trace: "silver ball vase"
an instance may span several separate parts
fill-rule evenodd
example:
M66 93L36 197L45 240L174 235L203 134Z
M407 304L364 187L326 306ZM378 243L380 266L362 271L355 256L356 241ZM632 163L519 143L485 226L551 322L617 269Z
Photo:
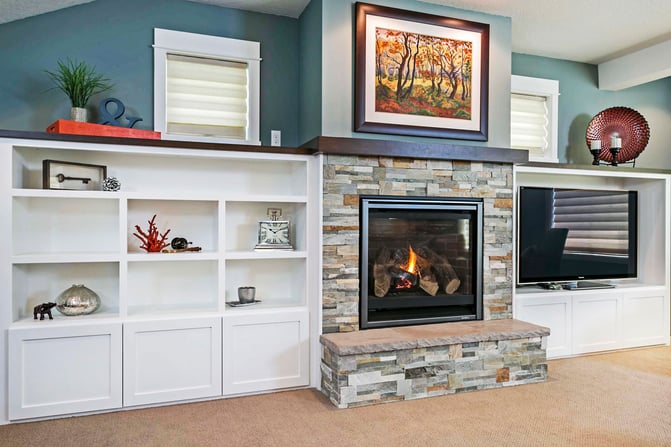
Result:
M71 287L63 291L56 299L56 308L62 315L71 316L86 315L94 312L100 307L101 301L99 296L93 291L82 284L73 284Z

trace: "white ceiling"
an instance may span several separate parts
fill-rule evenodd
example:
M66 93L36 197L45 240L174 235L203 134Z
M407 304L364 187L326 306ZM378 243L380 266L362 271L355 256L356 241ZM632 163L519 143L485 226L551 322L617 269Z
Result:
M631 53L654 44L671 39L671 1L666 0L445 0L421 0L427 2L504 16L512 18L512 47L514 52L596 64ZM95 0L0 0L0 23L8 22ZM310 0L190 0L196 2L298 18Z

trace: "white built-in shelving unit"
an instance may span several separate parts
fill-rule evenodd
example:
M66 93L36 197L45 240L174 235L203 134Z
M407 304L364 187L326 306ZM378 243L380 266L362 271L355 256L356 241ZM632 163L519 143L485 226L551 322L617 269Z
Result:
M8 356L2 359L2 422L206 398L214 398L313 385L317 382L320 323L320 269L321 159L317 155L263 151L246 151L187 148L165 144L146 146L72 141L0 138L0 161L5 170L2 178L0 231L11 239L1 254L0 277L5 288L0 305L2 337L7 336ZM45 159L107 166L107 175L119 178L122 186L118 192L98 191L50 190L42 188L42 164ZM54 320L33 320L33 306L52 300L71 284L84 284L101 296L102 307L91 315L67 317L53 309ZM266 210L279 207L291 224L292 251L255 250L259 220L267 220ZM153 214L160 232L170 229L168 240L182 236L203 250L183 253L146 253L133 233L137 224L145 231ZM231 308L226 302L236 301L239 286L256 286L257 305Z
M547 353L549 358L563 357L601 351L661 344L669 344L671 329L670 291L671 203L671 174L667 172L605 166L591 167L539 164L514 166L514 182L516 186L541 186L614 190L638 190L638 278L609 281L616 287L611 289L581 290L544 290L535 286L516 287L513 291L513 312L514 318L549 327L551 332L547 342Z

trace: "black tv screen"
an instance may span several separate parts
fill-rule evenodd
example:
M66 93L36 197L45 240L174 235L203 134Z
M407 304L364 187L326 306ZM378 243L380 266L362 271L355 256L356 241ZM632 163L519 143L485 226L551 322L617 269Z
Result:
M603 190L534 187L520 187L518 198L517 244L518 284L549 283L596 279L636 278L637 274L637 191Z

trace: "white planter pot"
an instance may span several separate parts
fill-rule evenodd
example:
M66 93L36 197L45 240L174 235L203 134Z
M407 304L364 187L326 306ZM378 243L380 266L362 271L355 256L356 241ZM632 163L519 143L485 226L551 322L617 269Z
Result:
M73 107L71 109L70 117L72 121L85 122L87 122L87 109L85 108Z

